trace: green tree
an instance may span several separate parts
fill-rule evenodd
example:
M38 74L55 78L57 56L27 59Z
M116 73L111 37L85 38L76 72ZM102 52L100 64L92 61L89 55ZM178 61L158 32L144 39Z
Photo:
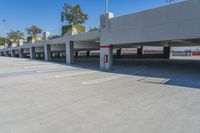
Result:
M4 45L5 43L5 38L4 37L0 37L0 45Z
M35 38L39 35L38 34L42 33L42 29L37 26L33 25L31 27L27 28L26 29L28 35L34 38Z
M8 42L15 43L19 44L20 39L24 39L24 33L18 30L16 31L12 30L11 29L9 33L7 33L7 39L10 41Z
M61 13L61 22L68 22L68 24L79 25L83 24L84 23L88 20L88 15L83 12L80 6L81 5L72 6L68 4L64 4L63 11Z

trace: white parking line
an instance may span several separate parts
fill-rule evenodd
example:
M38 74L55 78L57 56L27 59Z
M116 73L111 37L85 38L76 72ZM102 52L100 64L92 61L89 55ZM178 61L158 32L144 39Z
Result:
M0 72L0 74L6 74L15 73L19 73L32 72L37 72L34 70L19 70L17 71L12 71L4 72Z
M59 78L68 77L76 76L88 74L97 73L97 71L87 71L89 72L85 72L73 73L66 74L58 75L54 75L55 78Z
M36 65L32 66L24 66L25 69L32 68L39 68L43 67L56 66L54 65Z
M28 66L37 65L41 65L39 64L35 64L29 65L24 62L25 63L17 63L12 65L17 66Z
M60 68L60 69L57 68L57 69L43 70L37 70L37 73L43 73L56 71L62 70L61 71L76 70L79 70L75 68L69 68L67 67L63 69Z
M83 85L87 85L99 83L112 80L118 79L123 77L126 75L114 75L116 76L112 76L104 78L94 80L83 82L82 83Z
M94 80L93 80L82 82L83 85L88 85L95 84L108 81L119 79L128 76L126 75L122 74L124 75L120 74L122 75L116 75L107 77ZM136 71L130 74L136 74L144 71L146 68L143 68L143 69Z
M144 77L138 80L139 81L146 83L150 83L161 84L165 84L171 79L162 78L158 78L148 77Z

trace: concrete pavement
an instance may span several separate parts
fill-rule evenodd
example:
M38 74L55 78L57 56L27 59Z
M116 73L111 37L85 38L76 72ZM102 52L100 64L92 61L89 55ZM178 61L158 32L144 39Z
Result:
M164 61L158 65L158 63L145 61L137 61L121 65L115 65L114 70L109 73L99 71L95 69L87 69L83 67L73 66L67 66L63 64L59 64L46 62L23 59L0 57L0 133L78 133L135 133L200 133L200 87L198 83L200 77L198 65L187 65L187 63L180 64L175 61Z

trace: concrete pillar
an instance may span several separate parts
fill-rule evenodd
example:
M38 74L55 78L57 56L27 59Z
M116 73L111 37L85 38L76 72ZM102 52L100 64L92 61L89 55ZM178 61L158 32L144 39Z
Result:
M44 54L45 58L45 61L51 61L51 46L47 44L44 46L44 52L45 56Z
M23 58L24 57L24 53L23 49L19 49L19 58Z
M15 57L15 54L14 50L9 51L11 52L11 57Z
M30 49L30 59L35 59L36 56L35 51L35 47L30 47L29 51Z
M101 45L100 48L100 69L103 70L108 71L112 69L113 59L113 52L112 45Z
M74 42L72 41L67 41L65 45L66 45L66 64L73 64L74 62Z
M8 51L5 51L5 56L8 57Z
M170 59L171 47L164 47L164 59Z
M142 58L143 52L143 46L142 46L138 48L137 49L137 56L138 58Z
M117 59L120 59L121 55L121 48L117 49Z
M6 58L7 54L6 51L4 51L4 55Z

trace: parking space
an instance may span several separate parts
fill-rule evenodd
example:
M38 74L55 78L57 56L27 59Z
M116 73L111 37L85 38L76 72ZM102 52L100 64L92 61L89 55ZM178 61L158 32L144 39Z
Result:
M158 60L121 60L116 62L111 72L103 72L90 65L90 62L80 62L75 65L68 66L64 64L53 63L40 61L35 61L27 59L0 57L0 132L29 133L57 132L61 133L68 132L78 133L79 132L86 133L90 132L99 133L105 132L113 133L125 131L126 133L139 132L148 133L163 132L189 133L188 132L196 133L200 132L199 126L200 122L199 116L200 112L200 83L199 85L200 74L199 70L200 63L196 61Z

